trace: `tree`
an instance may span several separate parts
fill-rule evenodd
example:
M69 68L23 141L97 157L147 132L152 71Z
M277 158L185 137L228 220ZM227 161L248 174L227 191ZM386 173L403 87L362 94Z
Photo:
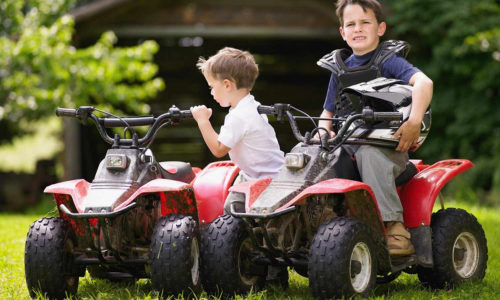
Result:
M19 121L28 122L33 121L49 115L53 115L56 107L77 107L83 105L97 105L101 108L117 112L139 113L143 114L150 112L146 100L153 98L165 87L161 78L153 78L159 69L153 62L153 55L159 50L155 41L147 41L135 47L114 48L117 38L113 32L105 32L94 46L83 49L76 49L71 43L75 23L70 15L61 15L76 4L76 0L4 0L0 5L0 142L8 141L14 134L24 133L25 129L19 125Z
M446 158L464 158L472 160L476 166L463 177L463 184L474 189L490 190L495 186L500 187L500 119L497 115L500 111L499 93L500 89L500 40L500 6L497 0L465 0L445 1L423 0L386 1L391 10L388 21L395 37L409 41L413 47L409 59L434 80L433 121L430 137L417 155L436 160Z

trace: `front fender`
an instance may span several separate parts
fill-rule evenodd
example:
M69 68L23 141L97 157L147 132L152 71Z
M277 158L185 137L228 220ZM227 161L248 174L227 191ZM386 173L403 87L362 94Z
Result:
M177 181L165 179L156 179L147 183L141 187L122 203L116 207L114 211L118 211L128 205L141 195L151 193L160 193L162 201L162 214L164 215L170 211L181 213L188 213L196 210L195 199L192 185ZM75 207L79 213L83 213L85 209L85 203L91 184L84 180L73 180L71 181L63 182L49 186L43 191L46 193L51 193L55 195L57 206L70 200L62 195L70 195Z
M155 179L142 186L120 205L116 207L115 211L122 209L134 201L138 197L144 194L158 193L161 201L161 212L163 216L173 213L182 214L186 214L195 217L197 220L197 209L196 200L192 186L193 185L178 181L166 179Z
M473 167L473 164L468 160L458 159L440 161L418 173L413 179L399 190L400 197L403 207L403 212L405 224L409 228L424 226L429 226L431 221L431 216L435 201L444 185L457 175Z
M70 195L74 205L76 209L79 213L83 213L85 206L85 200L87 196L91 184L85 180L81 179L77 180L73 180L59 183L48 186L45 188L44 193L53 194L56 200L56 204L59 205L69 201L68 197L61 196L64 195Z
M349 216L360 220L372 229L374 236L377 236L379 240L385 239L385 229L383 225L382 219L375 196L371 188L366 184L361 182L344 179L332 179L318 183L307 188L282 207L276 210L277 211L283 210L293 205L299 205L303 204L309 196L324 194L343 194L345 197L345 201L349 210Z
M230 188L229 191L234 192L241 193L245 194L245 212L249 212L251 207L255 201L260 195L269 185L273 178L264 178L262 179L258 179L245 182L237 185Z
M348 210L346 217L354 218L362 222L370 228L370 232L373 237L377 247L377 255L381 269L386 269L390 268L390 262L386 239L387 238L383 222L376 198L372 190L367 184L357 181L342 179L331 179L316 184L307 188L286 204L281 208L275 211L281 211L293 205L304 205L307 197L317 195L339 194L344 195L344 202Z

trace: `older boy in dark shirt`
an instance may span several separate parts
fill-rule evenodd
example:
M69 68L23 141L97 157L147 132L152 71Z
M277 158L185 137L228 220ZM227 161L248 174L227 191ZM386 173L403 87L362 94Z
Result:
M414 253L414 248L410 240L410 234L403 225L403 209L395 185L395 178L404 171L408 158L408 149L417 143L423 118L432 98L433 83L424 73L410 64L402 57L394 55L383 64L381 75L387 78L394 78L402 80L413 86L412 99L412 110L409 118L394 135L394 138L400 137L400 142L395 150L365 145L358 148L355 155L362 180L372 188L376 197L386 228L389 249L391 256L402 256ZM381 6L376 0L338 0L337 5L337 14L341 22L340 32L343 38L352 49L354 53L344 61L346 67L351 68L366 65L372 58L386 29L386 23L381 21ZM333 117L335 113L334 99L338 97L336 77L332 75L329 85L323 112L321 116L327 118ZM332 121L320 121L319 126L331 130ZM330 132L331 137L336 133Z

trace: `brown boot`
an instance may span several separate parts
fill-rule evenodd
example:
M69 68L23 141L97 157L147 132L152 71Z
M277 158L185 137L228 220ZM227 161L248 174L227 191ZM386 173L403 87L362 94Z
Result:
M386 231L388 238L387 242L388 244L389 252L391 257L398 257L410 255L415 252L414 246L412 244L410 239L411 237L410 233L406 229L402 222L386 222Z

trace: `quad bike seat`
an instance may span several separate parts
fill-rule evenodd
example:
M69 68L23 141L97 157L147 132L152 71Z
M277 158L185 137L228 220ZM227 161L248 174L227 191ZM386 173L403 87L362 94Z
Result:
M190 164L188 163L176 161L169 161L165 162L159 162L160 167L160 171L162 175L162 178L167 179L179 181L186 183L190 183L195 177L195 173L194 173Z
M411 180L418 172L418 170L416 166L410 161L408 161L405 171L402 172L395 180L396 186L398 187L402 186Z

